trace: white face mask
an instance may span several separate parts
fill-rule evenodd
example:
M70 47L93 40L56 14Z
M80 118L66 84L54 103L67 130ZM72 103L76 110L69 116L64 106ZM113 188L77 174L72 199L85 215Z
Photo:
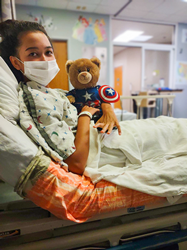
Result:
M59 68L56 62L56 60L48 61L24 61L24 63L20 60L17 58L18 60L24 64L24 73L22 72L28 79L35 81L43 86L47 86L55 76L56 76L60 69Z

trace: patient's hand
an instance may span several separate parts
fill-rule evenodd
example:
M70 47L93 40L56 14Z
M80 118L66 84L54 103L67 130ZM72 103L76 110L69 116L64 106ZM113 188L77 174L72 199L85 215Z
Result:
M113 128L113 127L117 127L118 131L118 134L121 135L121 129L118 121L113 109L110 104L106 103L102 103L101 106L103 113L102 117L98 120L94 126L96 128L100 127L101 129L102 127L101 133L105 133L107 130L107 134L110 134Z

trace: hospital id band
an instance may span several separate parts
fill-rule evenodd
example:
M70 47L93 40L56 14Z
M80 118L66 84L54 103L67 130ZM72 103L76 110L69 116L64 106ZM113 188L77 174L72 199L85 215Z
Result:
M78 118L83 115L86 115L90 117L91 120L92 118L92 114L91 113L87 111L85 111L81 112L78 116Z

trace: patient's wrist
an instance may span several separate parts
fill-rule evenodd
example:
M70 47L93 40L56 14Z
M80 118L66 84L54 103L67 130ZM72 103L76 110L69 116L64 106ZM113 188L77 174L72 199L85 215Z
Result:
M81 112L78 116L78 118L83 115L86 115L90 117L91 120L92 118L92 114L88 111L85 111Z

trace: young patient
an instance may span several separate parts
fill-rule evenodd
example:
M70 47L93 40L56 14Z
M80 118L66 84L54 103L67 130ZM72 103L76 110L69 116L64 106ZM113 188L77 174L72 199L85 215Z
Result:
M23 92L23 98L20 111L20 123L24 123L27 134L34 132L31 138L41 146L38 154L31 162L17 183L16 190L21 187L22 193L36 204L61 218L66 218L81 222L96 213L110 211L130 204L128 198L132 196L132 192L126 193L127 188L137 190L154 196L169 197L187 193L187 119L178 119L166 117L161 117L154 119L127 121L119 124L110 105L102 104L103 115L96 125L102 127L102 133L98 133L90 124L90 117L98 110L91 107L84 106L79 116L76 117L70 103L62 90L54 90L47 88L48 83L54 78L58 71L58 67L56 63L51 42L42 26L36 23L16 21L8 21L0 24L0 31L3 39L0 45L2 58L14 67L21 75L24 83L20 84L19 97ZM58 145L54 145L53 152L62 142L63 152L61 165L53 161L50 153L44 154L40 152L50 146L50 140L55 143L61 127L64 134ZM39 131L47 137L41 141L37 140L39 135L34 131ZM72 129L77 119L77 131L74 138ZM62 100L62 107L53 104L57 101ZM70 173L62 168L67 163ZM68 147L66 152L65 143L63 143L63 137L67 142ZM111 131L114 126L118 126L118 131ZM37 108L33 111L34 103ZM43 159L48 159L47 164ZM108 128L108 134L104 133ZM25 112L27 106L28 113Z
M71 131L67 136L67 138L62 137L61 144L63 144L63 138L70 142L67 146L68 154L61 153L60 156L68 166L69 171L80 174L84 172L88 156L89 150L90 117L99 110L91 107L84 106L79 117L75 119L72 107L67 98L64 97L64 92L50 89L45 97L50 96L50 104L45 100L43 96L47 87L51 80L55 77L59 70L53 51L53 47L51 41L43 27L37 23L20 21L9 21L9 20L1 24L1 35L3 39L1 46L1 56L13 66L16 75L21 72L22 76L22 81L26 84L21 84L21 88L24 93L24 103L28 104L26 98L26 93L32 93L37 92L34 100L42 99L43 103L38 105L44 105L43 109L38 109L36 114L32 118L34 126L28 123L25 128L30 134L33 129L35 137L39 136L35 132L36 127L42 130L42 134L49 135L53 137L58 136L54 133L62 126L71 129L72 124L66 123L68 121L67 112L73 112L68 116L73 116L74 123L76 119L77 119L77 127L76 136L74 137ZM108 128L108 133L112 132L112 127L117 126L120 134L121 133L119 124L111 106L104 103L102 106L103 115L96 125L96 127L102 127L103 134ZM55 118L57 122L56 127L53 131L45 131L45 129L41 122L47 122L42 114L45 110L49 115L46 117L52 122ZM61 100L63 103L62 107L67 107L66 112L62 108L61 113L54 104L55 98ZM43 147L45 150L47 146L52 147L54 152L59 149L55 145L48 143L48 138L46 137L43 141ZM29 115L24 114L25 109L22 106L23 110L20 110L20 116L30 118ZM37 95L41 92L41 97ZM52 117L52 121L48 118ZM32 137L36 142L36 138ZM23 120L19 121L22 123ZM40 110L42 115L40 115Z

